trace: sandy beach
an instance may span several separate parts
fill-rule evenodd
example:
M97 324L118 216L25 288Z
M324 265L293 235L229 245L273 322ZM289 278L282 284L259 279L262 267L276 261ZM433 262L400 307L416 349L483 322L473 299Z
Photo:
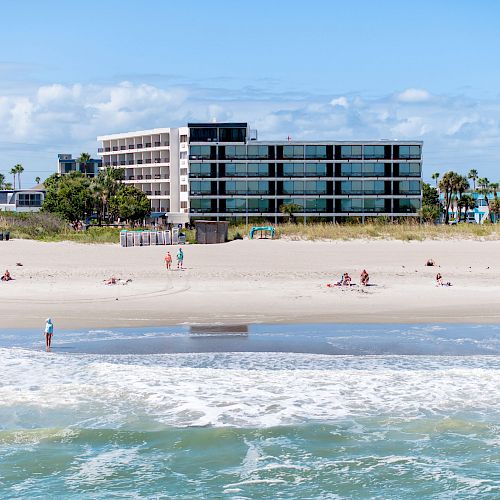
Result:
M2 327L42 327L46 316L51 316L59 328L94 328L165 325L186 323L325 322L500 322L500 263L500 242L460 240L413 242L390 241L346 241L324 242L273 240L242 240L220 245L188 245L184 247L186 270L175 270L175 247L146 247L122 248L117 245L84 245L66 242L47 243L25 240L0 242L0 270L9 269L15 280L0 284L0 315ZM328 288L326 283L334 283L345 270L359 283L359 275L365 267L370 274L370 286ZM105 285L102 281L112 276L133 280L126 285ZM174 271L166 271L163 259L167 249L174 255ZM439 270L452 287L436 287L434 277ZM425 267L425 261L432 258L438 267Z

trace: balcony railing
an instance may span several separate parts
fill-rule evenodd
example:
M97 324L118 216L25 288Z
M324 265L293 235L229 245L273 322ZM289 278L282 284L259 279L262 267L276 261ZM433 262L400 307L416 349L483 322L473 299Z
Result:
M143 175L137 175L137 180L143 180Z
M152 195L152 191L147 191L144 193L148 196L151 196Z
M143 147L143 145L141 144L137 144L137 149L139 149Z
M135 176L132 175L128 177L128 180L135 180Z
M147 180L151 179L151 175L147 174L145 177L146 179Z
M145 148L150 148L151 147L151 143L146 143L145 146Z
M143 164L143 160L137 160L137 164L142 165Z
M129 146L128 144L128 149L133 149L136 147L132 144L130 144Z
M154 142L154 147L159 147L161 146L161 142L157 141L158 142Z
M147 164L151 164L152 160L150 159L146 159L145 162Z
M120 146L120 150L126 150L126 146Z
M112 148L113 152L118 151L118 147L116 146Z

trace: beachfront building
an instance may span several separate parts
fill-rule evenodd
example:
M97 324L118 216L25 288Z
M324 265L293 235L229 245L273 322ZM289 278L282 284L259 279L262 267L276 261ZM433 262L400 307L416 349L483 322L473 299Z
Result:
M344 221L354 217L363 221L368 217L417 217L422 201L422 141L416 141L258 141L256 132L251 130L246 123L189 123L189 147L190 213L191 219L237 220L261 219L277 222L286 216L280 210L285 203L301 207L295 214L306 219Z
M58 154L58 166L57 171L60 175L64 175L76 171L83 173L86 177L95 177L101 167L102 163L101 159L90 159L90 161L86 163L82 163L78 161L78 159L73 158L71 154Z
M124 169L124 182L135 186L143 191L151 201L151 219L171 223L185 223L189 221L188 162L188 139L189 131L187 127L179 128L163 128L108 135L97 137L100 144L98 151L102 158L102 168L111 167Z
M37 212L41 210L45 195L45 190L33 188L33 189L4 190L0 190L0 211L23 212Z

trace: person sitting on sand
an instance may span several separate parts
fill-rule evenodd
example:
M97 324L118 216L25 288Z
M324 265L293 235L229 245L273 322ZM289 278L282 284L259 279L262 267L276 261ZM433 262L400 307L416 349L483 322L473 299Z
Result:
M351 284L352 279L346 271L343 276L342 283L342 285L346 286L350 286Z
M118 280L118 279L113 276L106 280L104 280L104 284L109 285L113 285L117 284Z
M361 285L366 286L368 285L369 279L369 275L365 268L361 273L360 277Z
M10 281L14 279L11 276L9 271L7 269L4 274L1 278L2 281Z
M441 273L437 273L436 278L436 286L452 286L451 283L452 282L444 282Z

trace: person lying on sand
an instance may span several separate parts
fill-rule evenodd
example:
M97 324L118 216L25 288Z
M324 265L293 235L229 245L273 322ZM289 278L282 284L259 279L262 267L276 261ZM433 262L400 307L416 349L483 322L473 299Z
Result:
M2 281L10 281L14 279L11 276L9 271L7 269L4 274L1 278Z
M437 273L436 278L436 286L452 286L451 282L444 282L441 273Z
M103 280L105 285L114 285L118 284L125 285L133 281L130 278L126 280L114 277L112 277L106 280Z

